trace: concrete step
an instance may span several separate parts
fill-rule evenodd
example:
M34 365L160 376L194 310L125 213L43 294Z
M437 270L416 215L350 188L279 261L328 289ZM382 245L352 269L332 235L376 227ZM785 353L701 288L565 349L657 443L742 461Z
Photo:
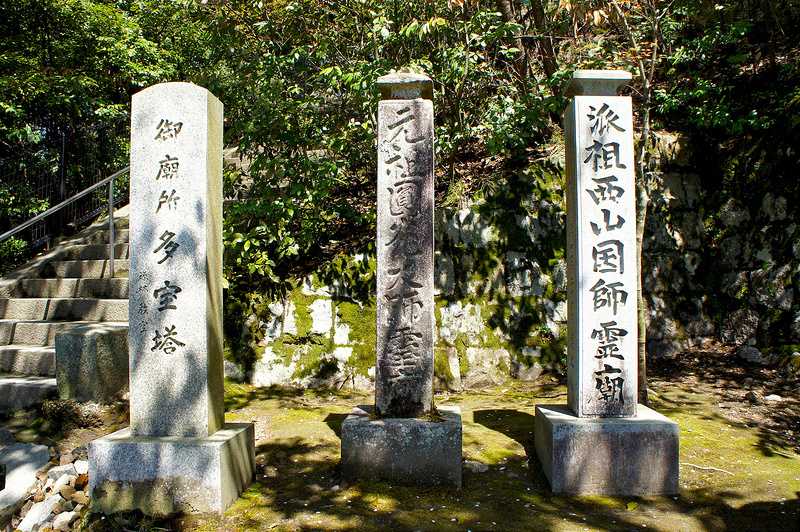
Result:
M32 298L25 299L19 298L8 298L0 300L0 319L9 320L13 319L30 321L37 320L52 321L56 320L65 321L128 321L128 299L100 299Z
M88 278L84 279L74 278L68 278L62 279L52 278L50 279L25 279L20 284L19 294L14 297L43 298L86 298L109 299L128 299L128 278Z
M56 379L52 377L41 377L10 375L0 375L0 408L11 410L26 408L36 403L40 403L49 398L58 396Z
M43 277L76 278L100 278L108 276L109 260L78 260L76 261L55 261L48 264L43 271ZM128 259L119 259L114 262L115 275L119 275L129 271L129 263Z
M6 345L0 347L0 373L13 373L23 375L55 376L55 347L47 346Z
M83 244L90 245L98 245L103 244L108 245L109 239L109 231L96 231L86 238L83 242ZM115 243L129 243L129 229L115 229Z
M114 220L114 224L115 230L124 230L129 228L129 215L127 212L128 207L123 207L126 211L121 215L119 210L115 213ZM96 221L88 228L83 230L82 233L86 231L108 231L108 218L105 217Z
M109 258L109 246L106 244L92 244L88 245L76 245L69 248L61 258L68 261L83 260L101 260ZM129 259L129 245L126 243L119 243L114 245L114 257L117 259Z
M97 322L75 321L61 321L57 322L38 320L0 320L0 345L12 345L10 344L37 346L55 346L55 335L60 332L66 332L77 327L84 327ZM104 325L109 325L123 327L127 326L127 322L103 322Z

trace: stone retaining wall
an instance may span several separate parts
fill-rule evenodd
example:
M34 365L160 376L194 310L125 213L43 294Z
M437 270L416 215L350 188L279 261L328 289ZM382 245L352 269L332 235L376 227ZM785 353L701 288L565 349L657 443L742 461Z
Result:
M700 177L689 169L684 139L661 132L657 150L650 154L652 178L643 257L643 286L648 309L647 339L648 356L659 357L719 341L740 347L740 355L757 362L779 362L796 351L800 338L800 307L793 295L800 276L800 231L792 221L795 207L773 191L765 191L761 210L751 213L734 199L716 211L706 197ZM564 371L566 327L565 209L563 187L563 162L558 155L526 167L497 185L493 194L466 209L437 209L435 225L436 338L435 361L438 387L478 387L503 383L509 379L535 380L547 371ZM249 378L259 386L278 384L308 387L351 387L369 390L373 385L375 356L374 255L358 255L326 264L280 301L267 302L261 315L249 317L242 332L260 355Z

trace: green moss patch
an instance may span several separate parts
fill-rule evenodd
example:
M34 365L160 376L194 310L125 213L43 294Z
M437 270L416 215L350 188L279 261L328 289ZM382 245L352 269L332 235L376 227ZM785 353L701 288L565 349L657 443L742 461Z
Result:
M464 473L462 488L427 488L377 481L342 484L338 469L341 422L355 405L372 403L372 396L321 391L300 393L286 389L255 390L242 385L229 389L239 407L228 414L229 419L256 419L257 465L256 481L223 516L196 515L179 517L171 523L158 522L161 527L176 526L192 531L303 530L458 530L606 531L653 530L662 531L793 530L800 518L800 456L779 447L762 446L759 431L736 425L720 415L717 397L684 389L653 396L654 407L681 424L681 468L680 493L674 496L629 497L625 496L583 497L552 494L535 453L533 427L536 404L566 402L566 391L563 385L540 386L521 384L471 393L437 394L436 405L455 404L462 408ZM85 523L96 531L112 529L93 514Z

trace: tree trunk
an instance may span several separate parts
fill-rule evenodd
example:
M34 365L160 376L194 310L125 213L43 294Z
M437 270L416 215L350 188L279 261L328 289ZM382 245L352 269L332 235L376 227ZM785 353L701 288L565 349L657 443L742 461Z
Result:
M515 45L519 51L515 60L515 68L520 81L522 92L527 90L528 67L527 60L527 50L521 38L515 34ZM496 7L503 19L507 23L518 23L513 11L509 0L496 0Z
M538 40L541 52L543 68L548 78L552 78L558 71L558 67L551 37L547 33L545 14L541 0L531 0L531 6L535 27L539 35Z
M649 194L643 178L637 178L636 244L637 262L638 267L637 290L638 313L637 318L638 343L637 347L638 365L638 402L646 406L648 402L647 388L646 333L647 307L643 296L642 279L642 255L643 239L647 208L649 201ZM647 150L647 144L645 141L641 147L642 151Z
M648 401L647 392L646 352L646 327L647 311L642 288L642 253L644 232L649 196L646 180L647 170L647 159L646 155L649 143L650 81L646 75L642 64L640 62L640 69L644 81L643 93L641 142L637 156L636 167L636 186L637 198L636 221L636 249L638 270L637 287L637 319L638 341L637 349L638 363L638 397L639 403L647 406Z
M645 63L641 55L637 53L637 65L643 84L642 124L641 141L635 164L636 170L637 203L636 224L636 251L638 270L637 295L637 319L638 341L637 349L638 365L638 399L640 403L646 406L648 402L647 393L646 350L646 328L647 310L643 295L642 284L642 252L644 232L649 197L647 177L647 159L646 154L649 146L650 126L651 88L654 77L656 62L658 57L659 13L655 11L651 14L653 27L654 42L648 71L645 67ZM622 21L626 36L634 49L639 52L640 48L631 31L626 17L618 5L614 3L614 8Z
M653 79L658 50L658 43L656 42L653 48L649 73L645 71L644 66L640 60L640 70L643 80L642 128L641 137L641 145L636 166L637 196L636 235L637 245L637 261L639 269L637 293L638 305L638 388L639 402L647 407L648 401L647 393L646 352L646 331L647 309L642 290L642 252L644 232L649 198L647 174L647 159L646 155L649 147L650 135L651 85ZM657 18L654 27L656 34L658 30Z

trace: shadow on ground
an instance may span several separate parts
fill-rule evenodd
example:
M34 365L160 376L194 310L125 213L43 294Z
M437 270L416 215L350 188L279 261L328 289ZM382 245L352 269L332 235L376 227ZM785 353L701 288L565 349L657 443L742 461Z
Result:
M533 421L536 403L564 402L564 387L550 386L545 393L532 384L490 391L455 393L437 396L437 403L460 405L464 419L463 456L466 461L462 487L417 488L413 486L373 481L342 484L339 469L341 424L354 406L370 401L365 395L241 387L228 395L229 420L255 419L257 436L257 479L223 516L183 515L155 521L129 514L101 519L95 514L84 522L84 529L100 531L158 529L234 531L255 530L294 531L317 530L426 530L625 531L636 530L713 532L731 530L778 531L798 530L800 519L800 457L790 452L766 456L760 451L758 431L731 423L713 412L714 398L697 392L691 401L660 404L664 412L681 424L681 492L674 496L646 497L577 497L552 494L534 451ZM114 519L126 519L122 527Z

